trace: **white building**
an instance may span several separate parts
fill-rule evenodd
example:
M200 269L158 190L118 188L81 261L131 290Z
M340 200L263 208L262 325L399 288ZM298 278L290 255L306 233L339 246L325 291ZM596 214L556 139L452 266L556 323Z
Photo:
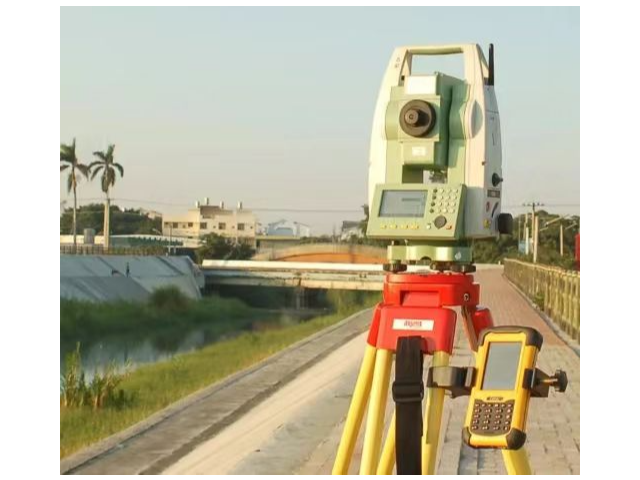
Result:
M357 221L344 221L342 222L340 238L343 241L348 241L351 237L360 238L364 237L361 227L361 222Z
M225 209L223 201L219 206L209 205L208 198L203 203L197 202L195 208L188 210L186 214L178 215L163 215L163 236L174 237L184 237L194 239L213 233L255 245L257 219L254 213L243 208L241 201L235 210Z
M145 208L140 208L139 210L141 214L146 215L148 218L153 219L162 219L163 215L161 212L153 210L143 209Z
M300 238L305 237L311 237L311 228L307 225L294 221L290 221L282 219L278 221L268 224L265 233L268 236L287 236Z

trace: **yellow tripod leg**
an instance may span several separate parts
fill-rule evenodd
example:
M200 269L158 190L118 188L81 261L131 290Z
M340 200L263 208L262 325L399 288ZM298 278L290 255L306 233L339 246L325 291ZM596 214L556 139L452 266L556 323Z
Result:
M377 468L383 429L386 401L387 399L393 353L389 350L377 350L371 391L370 404L368 411L360 471L361 475L365 474L368 475L375 474Z
M394 411L389 428L386 440L383 449L379 465L378 466L376 474L379 475L391 475L395 464L395 442L396 438L395 435L396 431L395 427L396 419L395 408Z
M367 344L365 350L364 356L345 423L343 432L334 464L332 472L333 475L344 475L348 473L350 464L370 392L375 362L376 352L376 348Z
M527 452L524 446L517 450L502 450L503 458L508 475L531 475L532 473Z
M445 390L441 388L427 388L427 398L425 411L422 453L422 475L434 475L435 473L443 409ZM448 366L450 355L445 352L435 352L433 356L432 366L436 367L441 366Z

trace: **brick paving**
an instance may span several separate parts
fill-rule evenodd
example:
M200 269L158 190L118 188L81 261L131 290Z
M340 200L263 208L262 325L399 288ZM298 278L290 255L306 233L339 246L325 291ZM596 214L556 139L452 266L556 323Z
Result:
M527 429L528 438L526 446L534 474L580 474L580 360L575 351L567 345L503 276L501 271L487 270L476 273L476 280L481 286L481 303L490 308L496 325L517 325L534 327L544 335L544 343L538 359L538 368L551 374L557 369L565 370L569 379L569 385L565 393L550 392L549 397L544 399L535 398L531 400ZM501 452L496 450L475 450L463 443L461 433L469 397L460 397L456 399L446 398L443 419L443 436L438 468L438 474L465 474L469 475L506 474ZM473 358L462 329L458 328L452 364L461 366L473 364Z

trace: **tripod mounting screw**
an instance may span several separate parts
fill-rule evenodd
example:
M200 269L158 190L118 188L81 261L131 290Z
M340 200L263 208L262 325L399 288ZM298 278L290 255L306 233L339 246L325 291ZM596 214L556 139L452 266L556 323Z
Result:
M399 260L394 260L390 262L383 264L383 271L392 273L396 273L403 272L407 270L407 266L406 264L402 264Z

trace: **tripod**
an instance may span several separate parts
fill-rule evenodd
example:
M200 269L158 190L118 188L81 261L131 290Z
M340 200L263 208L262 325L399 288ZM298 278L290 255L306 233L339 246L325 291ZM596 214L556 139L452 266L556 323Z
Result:
M479 306L479 285L474 283L471 275L463 273L445 273L421 274L394 273L386 275L383 291L383 301L376 306L370 328L364 355L333 469L333 474L347 474L366 408L369 402L359 474L391 474L397 462L399 473L435 474L446 385L432 381L427 384L425 412L423 426L414 421L420 443L419 452L403 451L407 439L396 438L396 428L402 423L407 430L407 415L413 408L414 420L422 416L420 411L424 393L422 379L422 359L424 355L432 355L432 368L447 367L453 350L457 314L450 307L461 307L465 332L472 350L477 352L478 336L483 329L494 326L490 310ZM508 474L531 474L527 453L523 447L517 450L502 450ZM396 355L396 380L393 387L393 396L396 406L385 441L382 447L385 410L389 389L391 369L394 355ZM412 371L419 381L405 381L410 377L400 379L398 375ZM409 359L411 345L417 348L417 358ZM407 469L405 455L413 458L407 461L415 466ZM400 361L406 368L399 371Z

